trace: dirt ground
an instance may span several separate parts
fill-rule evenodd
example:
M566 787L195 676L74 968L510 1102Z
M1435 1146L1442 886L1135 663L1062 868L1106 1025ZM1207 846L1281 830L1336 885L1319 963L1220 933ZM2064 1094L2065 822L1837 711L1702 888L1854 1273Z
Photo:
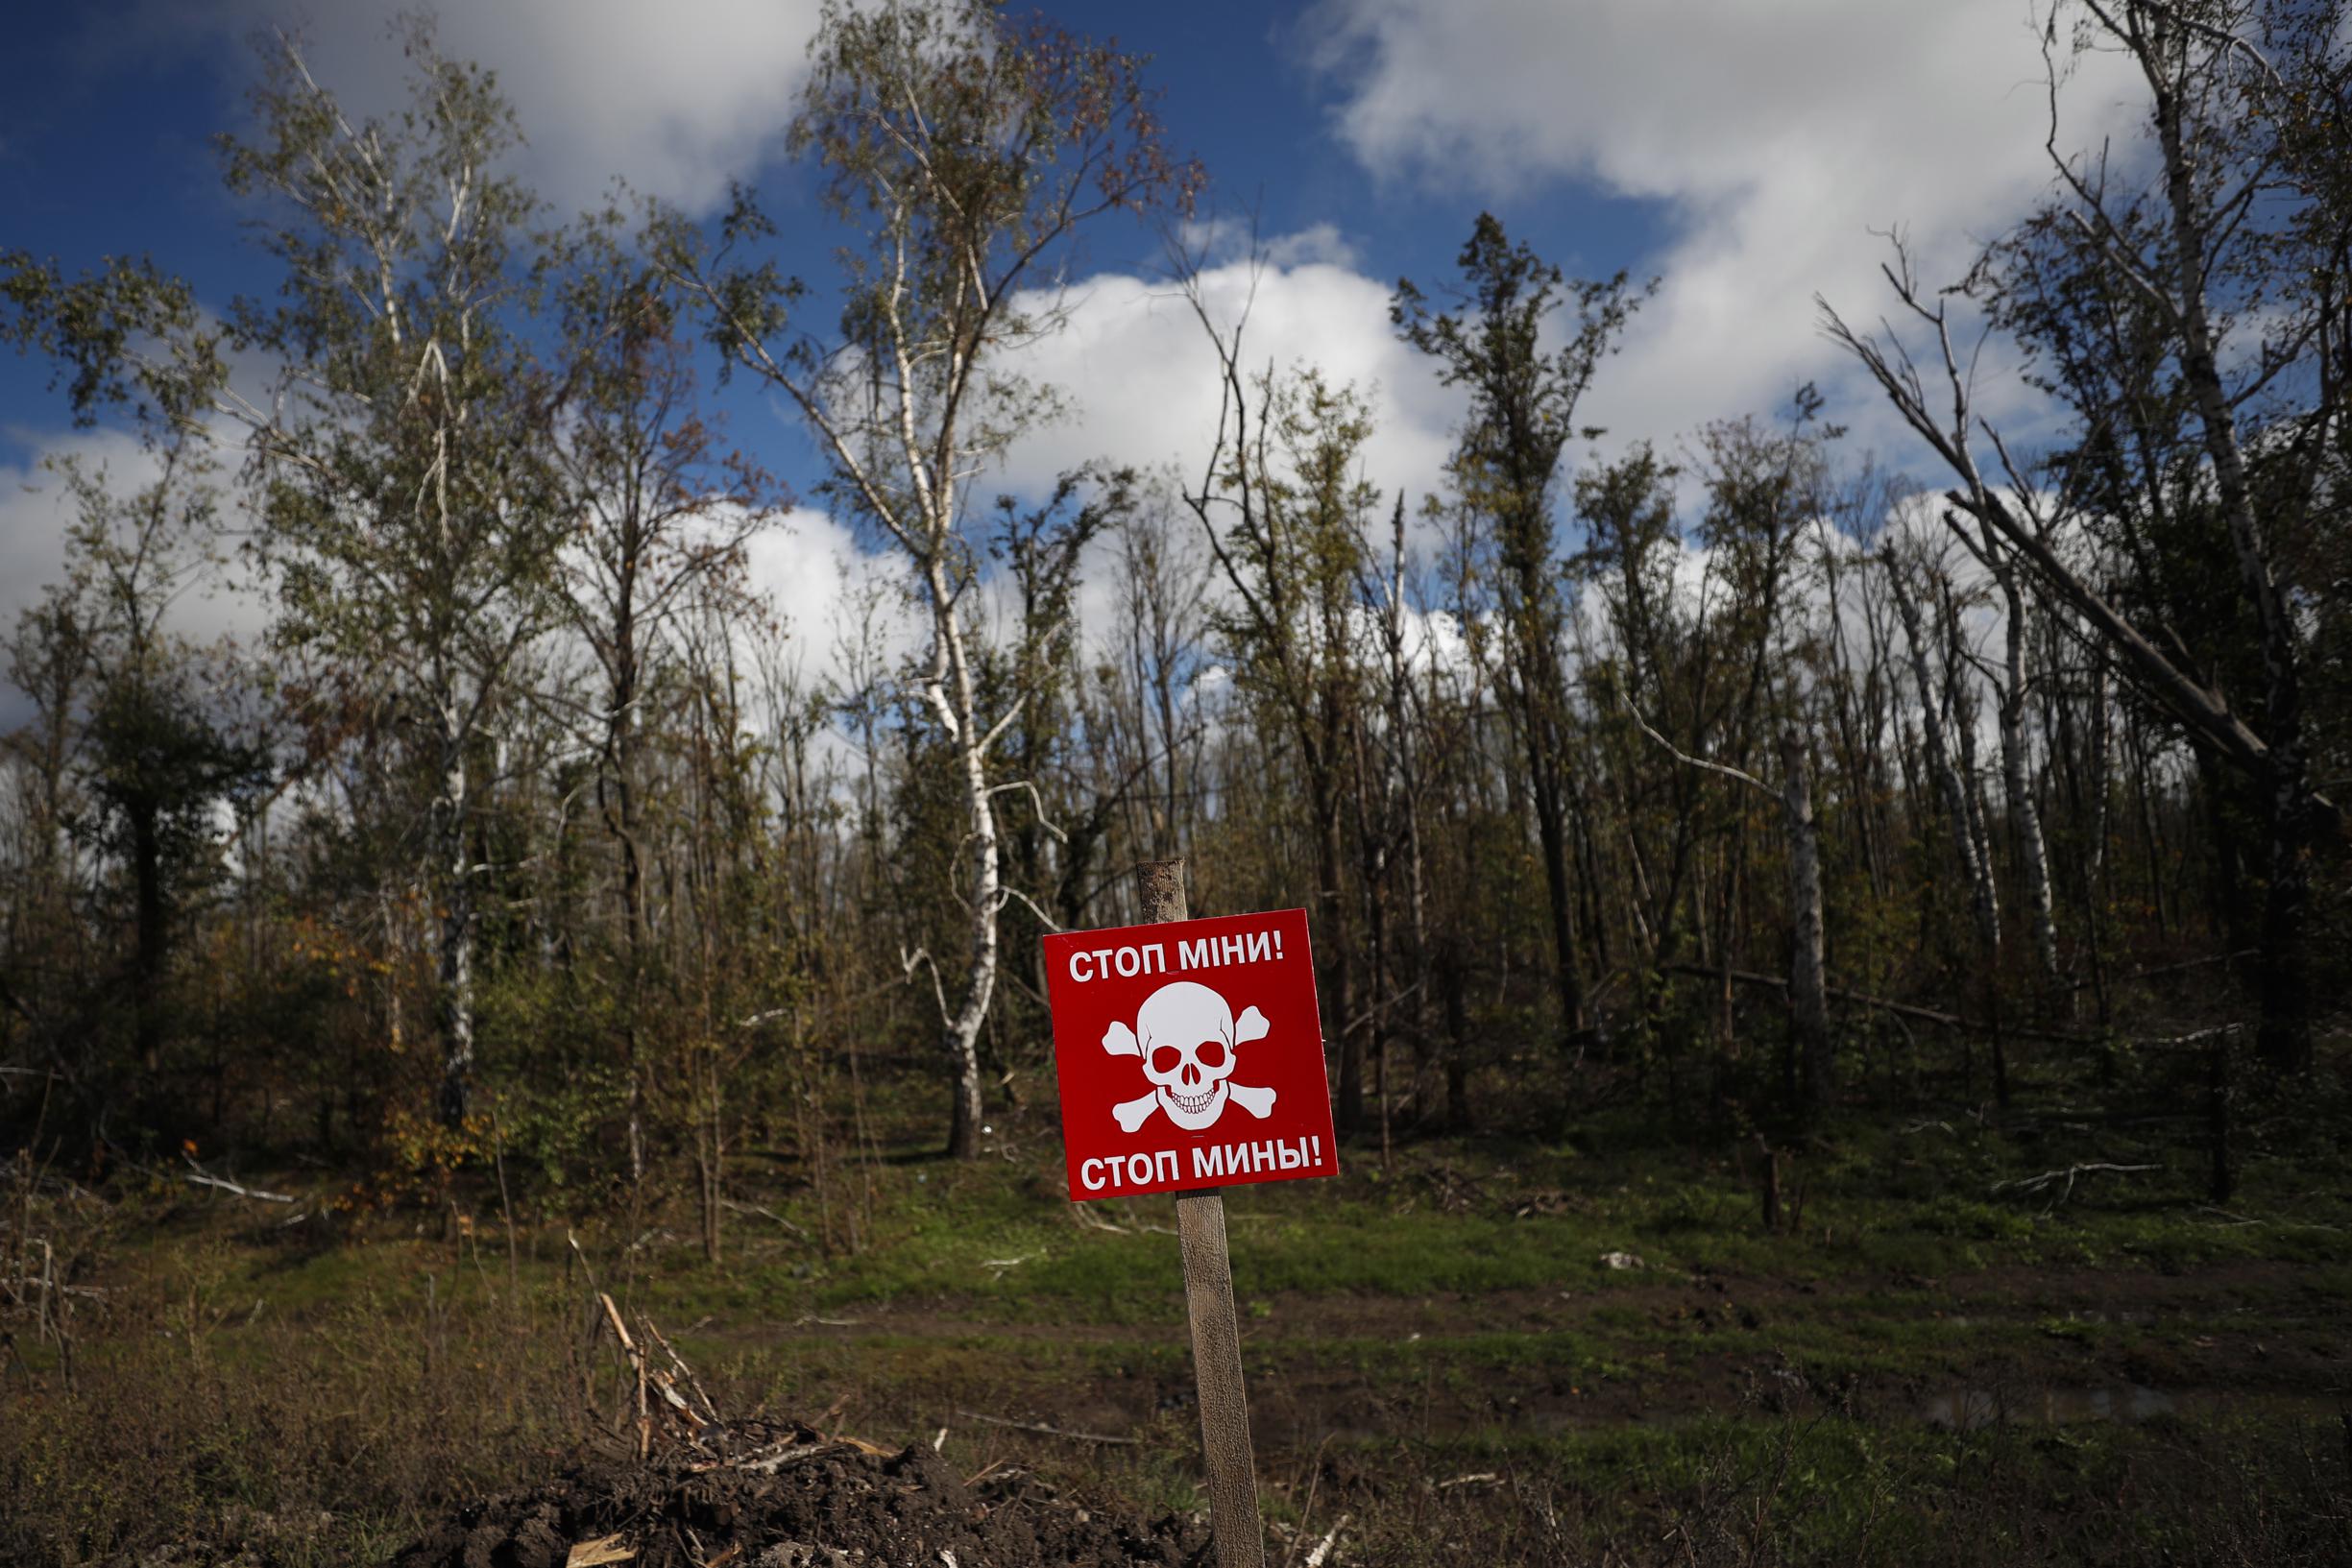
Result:
M1264 1456L1306 1451L1328 1439L1605 1427L1827 1402L1870 1420L1954 1425L1982 1420L2138 1420L2160 1414L2216 1413L2245 1406L2332 1408L2352 1387L2352 1346L2341 1334L2343 1300L2297 1266L2247 1260L2210 1265L2191 1273L2006 1267L1940 1277L1841 1279L1834 1289L1901 1292L1891 1317L1952 1346L1949 1357L1904 1355L1901 1368L1847 1371L1807 1387L1778 1344L1811 1320L1852 1328L1852 1299L1831 1302L1818 1283L1720 1274L1593 1291L1558 1290L1426 1297L1277 1295L1244 1328L1253 1435ZM1079 1431L1127 1433L1194 1399L1179 1318L1156 1333L1130 1325L1006 1323L945 1304L864 1308L852 1326L729 1324L704 1331L732 1343L990 1340L1008 1345L1017 1371L1025 1343L1038 1349L1029 1419ZM1465 1333L1528 1336L1529 1355L1447 1359L1442 1375L1412 1386L1324 1355L1318 1346L1369 1341L1402 1348ZM1148 1344L1175 1354L1075 1387L1050 1377L1054 1353L1072 1344ZM1546 1362L1534 1351L1542 1336L1623 1345L1621 1361L1598 1376ZM1969 1353L1972 1337L1999 1336L1999 1352Z
M1493 1175L1469 1210L1438 1201L1482 1149L1445 1147L1402 1161L1396 1176L1237 1203L1236 1280L1253 1439L1273 1559L1342 1565L1543 1561L1623 1564L2330 1563L2352 1560L2342 1411L2352 1409L2352 1260L2338 1182L2252 1192L2223 1215L2180 1178L2091 1191L2062 1208L1886 1192L1877 1168L1816 1183L1813 1224L1765 1233L1737 1170L1648 1156L1592 1174L1577 1206L1545 1206L1561 1170ZM916 1160L875 1168L874 1236L854 1251L812 1246L811 1204L776 1191L718 1269L698 1261L677 1217L576 1242L569 1229L443 1234L404 1217L319 1241L228 1205L173 1212L75 1278L75 1371L27 1328L0 1375L0 1561L115 1568L311 1568L327 1561L431 1568L834 1568L840 1564L1184 1564L1206 1541L1192 1363L1173 1242L1135 1206L1088 1225L1046 1177ZM636 1384L610 1319L623 1314L700 1377L699 1414L637 1459ZM1986 1192L2005 1168L1992 1151L1938 1184Z
M1275 1296L1245 1331L1253 1433L1263 1476L1297 1471L1338 1488L1379 1484L1380 1455L1396 1436L1505 1440L1738 1415L1849 1416L1875 1425L1976 1429L2198 1420L2249 1411L2333 1410L2351 1373L2338 1298L2325 1281L2297 1266L2245 1259L2174 1275L2137 1270L2000 1268L1922 1277L1821 1282L1713 1274L1574 1290L1401 1297ZM604 1461L464 1509L398 1556L395 1568L566 1568L624 1549L644 1568L831 1568L837 1564L1167 1564L1206 1560L1200 1514L1143 1516L1061 1495L1024 1463L1089 1434L1152 1433L1189 1447L1194 1397L1181 1326L1003 1322L976 1301L867 1306L855 1320L702 1323L702 1342L850 1364L860 1345L885 1362L914 1346L991 1345L969 1375L866 1397L872 1419L900 1426L937 1419L959 1435L953 1456L994 1430L1000 1454L968 1476L925 1443L890 1453L799 1427L736 1423L642 1465ZM1853 1330L1855 1302L1877 1292L1887 1322L1959 1344L1992 1333L2002 1347L1945 1373L1913 1351L1895 1368L1823 1376L1776 1345L1812 1319ZM1443 1344L1466 1329L1524 1339L1530 1354L1457 1357L1418 1383L1325 1353L1324 1346ZM1544 1358L1538 1345L1581 1337L1615 1345L1619 1358L1600 1376ZM1070 1347L1149 1350L1130 1367L1072 1379ZM1498 1483L1469 1470L1432 1484ZM958 1407L994 1399L995 1418Z
M1120 1568L1197 1561L1206 1536L1197 1526L1169 1515L1153 1523L1089 1511L1020 1467L1002 1466L962 1479L935 1453L917 1444L888 1455L854 1439L830 1439L808 1428L748 1422L709 1429L643 1463L610 1461L579 1466L545 1485L504 1494L465 1508L395 1557L394 1568L582 1568L626 1562L634 1568L836 1568L847 1564L934 1564L954 1568Z

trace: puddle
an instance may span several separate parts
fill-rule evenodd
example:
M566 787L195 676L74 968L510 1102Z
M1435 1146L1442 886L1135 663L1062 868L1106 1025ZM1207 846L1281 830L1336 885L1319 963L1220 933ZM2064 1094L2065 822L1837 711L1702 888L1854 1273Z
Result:
M1950 1391L1930 1398L1921 1407L1921 1420L1931 1426L1966 1431L2008 1423L2064 1424L2088 1421L2143 1422L2176 1411L2179 1404L2173 1396L2134 1383L2110 1387L2003 1391L1972 1388Z

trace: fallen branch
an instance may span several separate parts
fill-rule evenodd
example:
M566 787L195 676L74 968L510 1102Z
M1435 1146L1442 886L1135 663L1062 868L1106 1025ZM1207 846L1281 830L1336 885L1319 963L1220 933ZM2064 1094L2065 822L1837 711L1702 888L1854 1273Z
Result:
M989 1425L1051 1436L1114 1446L1139 1446L1142 1440L1136 1437L1100 1435L1061 1429L1039 1423L1024 1422L960 1410L956 1412L960 1417Z
M734 1461L724 1467L753 1473L770 1474L815 1458L851 1451L853 1446L847 1441L821 1440L792 1447L758 1459Z
M110 1292L107 1288L64 1284L37 1278L28 1273L19 1275L12 1279L0 1276L0 1289L13 1292L33 1287L42 1287L59 1294L102 1300Z
M2258 1227L2277 1224L2341 1235L2343 1228L2313 1221L2291 1219L2280 1220L2269 1220L2240 1216L2219 1208L2208 1205L2199 1207L2198 1212L2219 1216L2221 1222L2238 1227Z
M793 1235L806 1240L810 1235L804 1228L762 1205L741 1203L732 1200L721 1198L718 1205L723 1209L733 1213L755 1215L769 1219Z
M249 1188L223 1178L212 1176L200 1170L192 1170L186 1174L185 1180L191 1184L223 1191L252 1200L290 1205L299 1201L296 1196Z
M1093 1206L1073 1201L1071 1206L1079 1228L1098 1230L1113 1234L1128 1234L1131 1231L1152 1234L1177 1236L1177 1230L1156 1224L1133 1221L1130 1216L1128 1224L1123 1225L1106 1220L1094 1212ZM1265 1217L1247 1215L1228 1216L1228 1224L1248 1219L1258 1219Z
M637 1549L620 1533L615 1533L596 1539L571 1545L567 1555L565 1568L598 1568L629 1561L637 1556Z
M977 1485L980 1481L1004 1473L1015 1475L1028 1473L1009 1460L1001 1458L990 1461L979 1471L964 1479L963 1484L967 1487Z
M648 1371L644 1357L630 1336L611 1295L600 1291L597 1296L610 1325L635 1374L638 1414L638 1456L641 1461L650 1454L653 1421L648 1400Z
M1127 1227L1111 1222L1093 1212L1090 1206L1073 1200L1070 1204L1074 1221L1079 1228L1096 1230L1113 1234L1127 1234Z
M1310 1551L1304 1560L1305 1568L1321 1568L1329 1558L1333 1548L1340 1534L1351 1521L1351 1515L1343 1513L1315 1548Z
M714 1404L688 1364L648 1316L640 1314L640 1324L651 1340L658 1344L669 1362L674 1378L685 1385L686 1388L701 1406L699 1412L684 1406L668 1384L669 1378L658 1373L665 1385L664 1391L672 1404L687 1408L690 1415L715 1426L720 1422Z
M2061 1181L2065 1186L2051 1206L2068 1200L2079 1176L2094 1173L2136 1173L2161 1170L2162 1166L2154 1164L2127 1165L2102 1162L2078 1164L2027 1178L2020 1178L1995 1183L1990 1191L1996 1194L2008 1190L2037 1194Z
M2237 1022L2204 1028L2174 1036L2138 1039L2131 1042L2136 1048L2152 1049L2184 1048L2205 1044L2241 1033L2245 1025Z
M1899 1018L1911 1018L1957 1029L1973 1029L1989 1033L1988 1026L1949 1012L1885 999L1833 985L1824 987L1825 997L1882 1011ZM1661 966L1665 972L1694 976L1703 978L1727 978L1744 985L1785 990L1788 982L1784 977L1683 962ZM2070 1044L2087 1045L2099 1043L2099 1037L2004 1023L2002 1030L2006 1035Z
M2161 965L2109 977L2108 984L2122 984L2203 967L2250 959L2259 956L2259 949L2246 949ZM2089 988L2097 982L2087 977L2073 981L2069 989L2077 991Z

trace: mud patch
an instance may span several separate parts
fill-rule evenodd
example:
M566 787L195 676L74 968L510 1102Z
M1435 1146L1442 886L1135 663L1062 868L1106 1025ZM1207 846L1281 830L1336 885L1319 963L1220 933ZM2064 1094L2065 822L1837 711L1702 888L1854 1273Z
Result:
M916 1564L969 1568L1025 1568L1051 1563L1118 1568L1204 1561L1207 1532L1193 1522L1169 1515L1152 1523L1090 1510L1019 1468L1000 1468L960 1479L930 1449L912 1446L892 1454L801 1428L752 1421L703 1429L698 1446L643 1461L585 1463L543 1485L471 1504L396 1556L393 1568L559 1568L592 1562L637 1568L828 1568L850 1564Z

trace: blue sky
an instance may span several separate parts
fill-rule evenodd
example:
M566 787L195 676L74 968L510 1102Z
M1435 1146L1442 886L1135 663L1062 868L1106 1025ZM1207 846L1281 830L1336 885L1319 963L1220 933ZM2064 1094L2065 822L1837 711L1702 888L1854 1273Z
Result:
M1220 213L1255 216L1264 233L1280 237L1327 227L1373 277L1442 278L1481 208L1499 205L1515 230L1573 273L1606 274L1655 257L1671 217L1669 202L1618 196L1588 181L1549 181L1512 203L1473 183L1383 177L1351 151L1338 125L1346 78L1316 55L1324 30L1306 8L1226 3L1174 7L1094 4L1056 5L1048 13L1076 30L1151 56L1173 145L1200 157L1211 173ZM316 32L301 7L220 7L208 25L133 6L107 5L38 12L0 65L0 95L12 106L0 136L0 202L9 242L80 265L107 254L148 253L193 282L211 302L269 285L269 272L239 228L240 207L220 188L212 136L237 124L252 27L281 15ZM17 360L0 363L0 456L20 461L59 417L42 365ZM1092 235L1089 254L1112 270L1156 265L1158 244L1133 227ZM756 178L772 204L790 211L799 179L779 157L727 172ZM792 247L805 268L822 271L823 243ZM524 124L526 137L548 142L561 128ZM583 199L594 191L575 178L557 183ZM779 124L791 84L778 83Z
M1576 275L1656 274L1662 281L1584 410L1612 435L1674 446L1710 419L1781 411L1797 384L1819 380L1857 440L1908 461L1909 447L1816 331L1814 292L1867 319L1885 307L1874 229L1905 227L1930 280L1956 277L1979 243L2016 219L2048 183L2037 34L2027 0L1318 0L1314 5L1054 5L1064 24L1152 55L1173 142L1204 159L1221 215L1255 213L1279 263L1258 290L1249 341L1258 360L1306 361L1378 391L1373 480L1415 495L1435 485L1457 407L1388 329L1384 302L1397 276L1440 283L1482 207ZM400 78L387 0L102 0L27 14L0 66L0 238L82 267L109 253L145 253L190 278L210 305L272 283L219 181L208 138L235 123L255 29L295 23L323 80L360 108L388 105ZM522 172L561 208L593 203L613 174L691 210L708 211L731 178L757 181L785 218L809 213L802 176L778 157L815 7L808 0L484 0L442 12L443 45L497 68L532 142ZM1036 373L1065 387L1082 419L1011 454L1006 483L1023 488L1083 457L1152 464L1196 452L1213 420L1215 390L1199 331L1144 277L1158 261L1149 234L1098 231L1069 334L1041 352ZM56 503L37 471L43 454L74 449L124 456L72 434L42 365L0 357L0 616L11 620L55 562ZM736 407L736 435L806 489L805 446L770 409ZM821 270L831 236L788 220L788 265ZM2092 82L2081 134L2095 133L2105 102Z

